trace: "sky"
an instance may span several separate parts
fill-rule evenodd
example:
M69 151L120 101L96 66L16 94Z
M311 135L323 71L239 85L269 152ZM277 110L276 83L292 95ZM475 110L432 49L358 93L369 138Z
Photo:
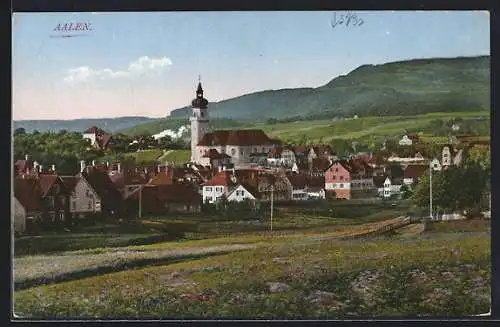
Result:
M212 12L14 13L12 22L13 119L65 119L134 116L165 117L172 110L188 105L193 97L200 77L208 101L218 101L262 90L304 87L318 87L365 64L378 64L406 59L490 55L489 13L477 11L359 11L349 13L361 19L363 24L335 24L345 12L320 11L284 12L265 12ZM65 23L81 24L78 31L60 31Z

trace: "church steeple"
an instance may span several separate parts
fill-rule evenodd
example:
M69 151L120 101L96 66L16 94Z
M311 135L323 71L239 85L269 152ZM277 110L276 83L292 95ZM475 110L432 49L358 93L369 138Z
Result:
M204 93L201 83L201 79L199 75L199 81L198 86L196 92L196 98L192 100L192 107L195 108L206 109L208 104L208 100L203 97L203 91Z

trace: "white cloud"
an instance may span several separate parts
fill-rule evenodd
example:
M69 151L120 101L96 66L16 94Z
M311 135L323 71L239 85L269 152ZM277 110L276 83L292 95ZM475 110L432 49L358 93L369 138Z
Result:
M147 56L143 56L129 64L127 70L113 70L109 68L99 69L94 69L87 66L82 66L68 70L67 75L64 79L65 82L80 82L92 79L101 79L101 80L113 78L118 78L142 75L155 74L160 73L173 64L171 60L167 57L155 58L151 58Z

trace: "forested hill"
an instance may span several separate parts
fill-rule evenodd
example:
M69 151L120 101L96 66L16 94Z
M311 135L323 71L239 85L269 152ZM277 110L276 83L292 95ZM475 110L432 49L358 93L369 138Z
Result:
M362 65L348 74L337 77L322 87L273 90L258 92L210 104L211 117L226 118L241 120L260 118L283 118L297 116L311 116L329 118L341 115L409 115L433 112L484 110L490 110L490 56L485 56L469 57L424 59L394 62L378 65ZM189 107L173 110L171 117L189 116Z

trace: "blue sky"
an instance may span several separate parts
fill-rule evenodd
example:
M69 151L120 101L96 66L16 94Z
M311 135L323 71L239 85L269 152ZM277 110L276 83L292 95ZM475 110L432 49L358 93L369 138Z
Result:
M324 11L310 12L173 12L129 13L17 13L13 15L13 119L68 119L141 115L155 117L166 116L169 111L187 105L193 97L199 74L204 86L206 97L212 102L262 90L301 87L317 87L364 64L377 64L405 59L486 55L490 53L489 15L485 12L438 11L434 12L355 12L365 22L360 26L330 26L335 13ZM53 31L57 25L71 22L89 23L92 31L70 32L84 35L80 37L54 37L64 33Z

